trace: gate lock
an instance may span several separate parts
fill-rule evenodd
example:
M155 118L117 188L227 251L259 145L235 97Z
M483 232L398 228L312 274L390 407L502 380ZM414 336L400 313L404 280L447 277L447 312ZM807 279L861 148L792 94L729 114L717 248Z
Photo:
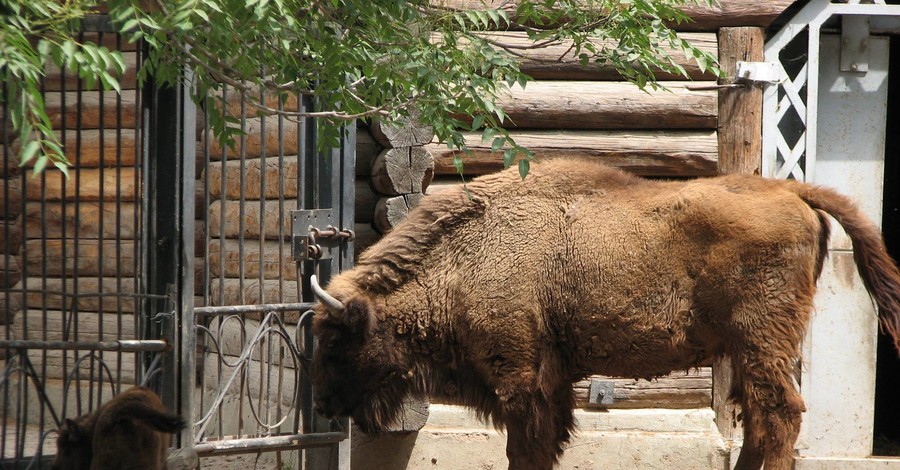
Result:
M317 209L315 210L298 210L292 211L292 258L296 261L302 261L324 259L331 259L334 248L338 248L346 241L352 241L356 234L351 230L342 230L335 227L331 209ZM324 225L326 228L318 228Z

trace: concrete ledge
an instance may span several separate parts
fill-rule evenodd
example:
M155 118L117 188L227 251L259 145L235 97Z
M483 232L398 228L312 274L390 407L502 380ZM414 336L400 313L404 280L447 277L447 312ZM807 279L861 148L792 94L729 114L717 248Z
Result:
M642 469L647 468L721 470L727 469L729 452L714 423L714 412L710 409L680 410L639 410L586 411L577 409L578 431L562 457L560 469L627 468ZM418 433L394 434L374 438L355 432L352 439L353 455L351 460L353 469L362 470L376 468L386 470L432 470L469 468L483 470L504 469L508 466L505 454L506 436L487 424L479 422L471 411L461 407L432 404L427 424Z
M795 462L795 470L900 470L900 457L841 458L837 457L825 458L798 457Z

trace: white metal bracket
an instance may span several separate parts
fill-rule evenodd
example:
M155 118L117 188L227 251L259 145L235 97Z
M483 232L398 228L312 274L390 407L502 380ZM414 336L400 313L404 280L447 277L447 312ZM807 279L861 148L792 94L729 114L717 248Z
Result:
M736 66L736 79L739 81L746 81L764 83L781 83L784 79L784 72L782 66L776 62L753 62L737 61Z
M841 33L842 40L841 45L840 70L843 72L857 72L864 73L868 71L870 22L869 16L863 15L843 15Z

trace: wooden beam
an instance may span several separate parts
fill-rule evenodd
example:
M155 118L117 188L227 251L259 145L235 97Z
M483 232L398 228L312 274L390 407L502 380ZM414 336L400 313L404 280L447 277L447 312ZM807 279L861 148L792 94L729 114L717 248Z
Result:
M81 168L95 168L104 167L109 168L117 166L128 167L134 167L137 149L136 140L138 131L134 129L122 129L120 133L115 129L83 129L79 130L54 131L59 141L63 143L67 159L73 164L77 163ZM0 168L4 175L16 175L20 170L17 158L11 158L5 168ZM9 147L12 155L19 156L20 144L18 140ZM37 159L32 159L24 168L33 168Z
M723 174L740 173L761 175L763 89L758 86L749 85L745 87L720 89L718 97L718 124L719 172ZM719 33L720 63L723 71L730 77L734 77L736 72L736 62L741 61L760 62L764 60L763 51L765 40L765 31L760 28L722 28Z
M128 240L133 239L137 234L140 221L136 219L135 203L125 203L117 204L113 201L108 201L103 204L102 212L99 202L84 202L74 204L27 202L24 216L25 226L25 237L29 239L43 239L66 238L93 239L98 238Z
M22 197L21 178L12 178L4 179L0 178L0 214L0 218L7 220L15 219L22 212Z
M376 191L384 195L393 196L403 194L422 193L434 177L434 158L426 148L419 146L414 147L398 147L385 149L375 160L372 167L371 182Z
M612 166L616 166L640 175L679 177L716 175L717 146L715 131L622 132L606 131L514 131L510 134L519 144L532 150L538 158L556 158L563 157L596 158ZM446 145L434 143L427 146L435 159L435 175L453 175L457 173L453 163L454 156L458 155L463 158L465 175L474 176L498 171L503 168L502 153L491 153L490 143L482 143L480 134L468 134L465 139L471 151L467 154L447 149Z
M296 198L298 194L298 156L285 156L281 162L277 157L266 157L264 170L262 159L256 158L246 159L243 164L238 160L230 160L224 164L220 161L211 162L206 171L206 176L209 186L210 197L214 199L260 199L263 194L262 187L262 179L265 178L265 196L267 200L277 201L280 194L287 198Z
M26 172L25 198L30 201L74 201L77 193L80 202L100 201L101 197L104 201L115 201L117 198L122 201L134 201L137 195L136 188L139 184L135 179L135 169L131 167L117 169L113 168L107 168L103 170L97 169L83 169L79 171L70 168L68 179L54 168L45 169L40 176L34 177L31 169Z
M209 244L208 250L210 269L210 282L215 282L214 277L239 278L242 274L244 279L259 279L261 270L265 279L278 279L281 275L285 281L295 281L297 277L297 267L291 256L291 248L289 242L281 243L277 241L265 241L261 243L246 243L242 245L238 240L226 239L212 239Z
M368 126L358 125L357 128L356 159L355 172L357 178L368 177L371 173L372 164L384 148L375 141Z
M10 255L0 255L0 289L7 289L12 287L22 280L22 276L21 268L18 263L18 257Z
M31 277L17 284L15 290L28 289L24 296L26 308L37 309L63 310L71 312L74 307L80 312L116 312L135 313L135 300L128 294L134 294L134 278L124 277L118 280L114 277L108 277L100 280L96 277L83 276L78 278L77 282L72 278L65 279L48 277L47 278ZM120 294L124 295L106 297L85 295L91 293ZM33 277L41 272L29 272ZM80 295L76 298L71 296L76 293ZM63 292L69 294L64 296Z
M101 127L109 129L114 129L118 127L135 129L136 125L136 98L137 90L123 90L121 96L113 91L87 91L80 93L75 91L59 92L48 92L44 94L45 108L54 129L97 129Z
M711 394L712 373L709 367L705 367L685 372L676 372L664 377L652 380L616 378L600 376L591 377L594 379L612 382L614 387L614 404L599 406L589 402L589 392L590 380L580 381L574 385L576 404L581 407L598 407L616 409L651 408L673 408L677 409L694 408L701 408L709 406Z
M420 193L414 194L406 194L393 197L381 198L376 206L373 226L382 233L386 233L406 218L410 211L418 205L424 195Z
M79 277L98 276L134 275L137 264L135 258L135 245L133 241L97 240L83 240L38 239L25 241L25 254L20 260L29 275L60 276L72 276L77 274Z
M46 77L44 81L44 87L46 91L60 91L64 89L67 91L78 91L79 83L78 75L66 70L64 74L54 63L50 62L45 68ZM121 89L137 89L137 81L138 61L136 52L123 52L122 55L126 65L125 73L121 76L117 76ZM98 79L92 89L86 88L86 84L82 80L81 87L81 91L100 90L100 83Z
M12 255L18 254L21 247L22 237L22 225L19 219L10 219L0 220L0 257L7 254Z
M503 124L509 128L554 129L714 129L717 121L716 91L697 91L686 88L689 82L662 82L666 90L641 90L628 82L536 81L527 84L525 88L514 86L508 93L501 96L499 105L510 118ZM690 85L715 84L709 82Z
M397 147L406 147L423 145L429 142L433 139L434 135L433 129L420 123L418 119L418 111L414 109L410 111L410 115L393 122L387 122L376 119L371 124L371 132L374 139L381 145L388 148Z
M762 91L759 87L723 89L719 97L719 114L718 145L720 154L719 173L726 174L737 173L760 174L762 154ZM765 34L761 28L722 28L719 33L720 63L723 71L730 77L735 77L736 61L763 61ZM715 361L713 365L713 408L716 413L716 424L723 437L730 440L742 438L742 428L737 418L740 414L740 406L730 402L734 369L729 359L725 357Z
M244 158L256 158L261 156L264 150L268 161L277 161L279 149L286 155L298 155L299 124L292 120L280 119L276 116L267 116L265 117L250 117L243 121L244 125L242 129L247 135L234 137L234 147L224 146L214 135L209 142L210 152L209 156L211 160L216 161L222 160L223 156L229 160L239 160L243 153ZM199 137L201 149L205 145L206 131Z

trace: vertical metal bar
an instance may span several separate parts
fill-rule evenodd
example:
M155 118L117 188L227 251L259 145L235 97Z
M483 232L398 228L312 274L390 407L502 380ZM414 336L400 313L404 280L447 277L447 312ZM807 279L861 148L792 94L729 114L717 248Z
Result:
M0 85L0 108L3 112L0 116L0 132L3 136L2 143L3 168L10 168L10 153L9 143L11 139L8 124L9 109L8 105L10 96L7 82L3 81ZM6 179L3 186L4 197L3 202L3 212L5 216L10 214L10 194L11 188L9 183L12 179L9 175L5 175ZM4 307L4 324L9 325L13 320L10 310L11 305L10 294L7 294ZM0 455L6 455L7 431L5 424L0 431ZM8 404L10 400L8 381L2 383L2 402ZM8 422L9 405L1 407L0 413L4 424ZM10 266L11 262L10 250L5 250L3 254L4 260L4 267ZM7 349L2 351L7 361L11 360L12 350ZM2 339L10 340L10 327L7 326ZM10 241L9 227L5 224L5 239ZM23 292L23 309L27 310L27 301ZM21 240L25 241L25 228L23 223ZM4 279L3 288L8 288L9 279Z
M195 244L196 229L195 224L195 185L197 180L196 163L196 105L190 97L192 93L193 73L186 69L181 92L182 126L181 144L182 172L181 212L182 236L180 246L181 264L180 321L179 345L176 350L180 352L180 364L173 372L179 379L179 393L177 409L182 416L193 417L194 380L196 345L195 317L193 313L194 302ZM180 434L180 447L191 447L193 443L192 433L189 428Z

